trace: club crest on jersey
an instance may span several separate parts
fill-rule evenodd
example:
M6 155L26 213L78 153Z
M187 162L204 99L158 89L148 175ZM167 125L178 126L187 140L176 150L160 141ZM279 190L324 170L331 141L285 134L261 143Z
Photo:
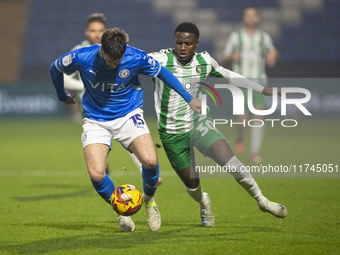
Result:
M72 63L72 58L71 54L67 54L69 55L63 57L62 62L63 66L65 66L65 67Z
M191 89L191 84L190 83L186 83L185 85L184 83L184 87L189 93Z
M121 79L125 79L126 78L130 75L130 71L128 69L124 69L119 72L119 76Z
M200 65L196 67L196 71L198 74L202 74L203 70L203 66L201 65Z
M153 58L149 58L148 61L149 64L152 65L151 69L154 69L156 67L156 63L154 59Z

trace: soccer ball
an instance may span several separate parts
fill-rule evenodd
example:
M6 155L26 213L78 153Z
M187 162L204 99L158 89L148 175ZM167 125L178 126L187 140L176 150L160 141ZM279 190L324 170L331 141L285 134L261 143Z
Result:
M122 185L116 188L113 193L111 197L111 204L113 208L113 209L117 214L125 216L130 216L138 212L142 205L142 196L140 192L137 188L132 185L126 184L127 185Z

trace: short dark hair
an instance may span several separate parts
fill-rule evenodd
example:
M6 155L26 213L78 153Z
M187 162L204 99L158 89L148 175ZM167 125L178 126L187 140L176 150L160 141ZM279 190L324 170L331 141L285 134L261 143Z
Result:
M104 24L105 28L107 25L107 21L105 15L102 13L93 13L89 15L87 21L87 27L90 23L95 22L99 22L103 24Z
M175 30L175 35L178 32L182 32L193 33L196 37L198 40L200 35L198 27L193 23L189 22L183 22L177 26Z
M106 30L103 35L101 39L101 42L102 48L105 54L109 55L111 59L117 60L122 58L124 55L126 48L128 37L127 33L125 31L115 27L116 28Z

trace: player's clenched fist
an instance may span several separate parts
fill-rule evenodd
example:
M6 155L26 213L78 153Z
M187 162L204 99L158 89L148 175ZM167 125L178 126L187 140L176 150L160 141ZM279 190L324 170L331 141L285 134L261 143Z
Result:
M72 94L68 94L66 100L64 101L63 102L68 105L71 105L76 103L76 100L75 95Z
M190 108L194 110L195 111L200 114L201 112L201 107L202 103L200 99L196 98L193 98L189 103Z

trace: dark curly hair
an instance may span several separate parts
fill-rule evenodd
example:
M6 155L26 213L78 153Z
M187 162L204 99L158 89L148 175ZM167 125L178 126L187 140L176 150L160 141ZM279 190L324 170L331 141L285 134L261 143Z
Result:
M198 40L200 35L198 27L194 24L190 22L183 22L177 26L175 30L175 35L178 32L182 32L193 33Z

